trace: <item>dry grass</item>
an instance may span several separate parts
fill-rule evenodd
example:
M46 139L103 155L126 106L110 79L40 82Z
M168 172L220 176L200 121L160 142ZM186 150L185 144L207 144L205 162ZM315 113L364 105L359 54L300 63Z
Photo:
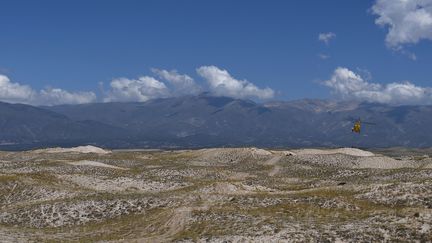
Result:
M359 169L345 167L350 161L340 161L342 157L334 155L338 163L333 164L326 154L326 164L320 164L317 157L312 157L312 161L297 156L282 156L283 151L255 154L253 149L230 149L226 151L220 149L193 151L118 151L108 154L53 153L49 154L28 152L14 153L0 151L0 239L53 242L64 241L92 242L97 241L151 242L208 240L213 241L233 240L254 241L274 241L288 239L299 241L333 241L337 239L361 241L406 241L412 239L422 240L431 238L432 206L428 208L427 200L432 200L432 169L423 169L428 160L416 150L414 155L388 151L387 154L399 154L398 161L409 160L410 168L400 168L384 170L371 168ZM132 182L163 186L156 191L140 190L132 185L124 190L96 190L98 185L89 186L85 183L110 184L121 178L127 178ZM95 161L128 169L124 170L86 165L71 165L66 162L83 160ZM94 182L76 183L66 180L64 176L86 176L82 178L97 178ZM403 203L396 203L392 197L393 189L406 193ZM45 216L40 212L62 207L61 215L56 214ZM185 185L177 188L169 188L170 182ZM81 214L91 212L96 213L90 217Z

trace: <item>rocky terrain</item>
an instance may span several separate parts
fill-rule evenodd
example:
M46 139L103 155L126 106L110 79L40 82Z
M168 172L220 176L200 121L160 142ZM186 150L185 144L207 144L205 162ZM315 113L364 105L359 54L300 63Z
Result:
M43 242L47 241L116 242L277 242L377 242L432 242L432 149L391 149L366 151L352 148L330 149L269 150L253 148L222 148L174 151L152 150L128 150L108 151L90 146L65 149L59 148L20 152L0 152L0 242Z

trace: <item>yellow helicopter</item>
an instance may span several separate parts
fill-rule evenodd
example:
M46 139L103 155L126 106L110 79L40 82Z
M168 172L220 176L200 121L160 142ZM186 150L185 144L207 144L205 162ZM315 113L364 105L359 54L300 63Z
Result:
M364 124L373 125L377 125L374 123L366 122L362 122L361 120L359 117L354 123L352 130L352 132L360 134L361 130L361 125L362 123Z

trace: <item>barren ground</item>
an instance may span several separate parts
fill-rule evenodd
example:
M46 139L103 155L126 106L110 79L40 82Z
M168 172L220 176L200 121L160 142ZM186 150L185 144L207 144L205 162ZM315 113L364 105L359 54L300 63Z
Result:
M393 149L368 151L347 148L332 150L309 149L285 151L266 150L253 148L192 150L182 151L117 151L109 152L89 147L80 149L53 149L24 152L0 152L0 242L57 241L80 241L84 242L107 241L142 242L192 241L205 242L287 242L334 241L351 242L394 241L431 242L432 235L432 150Z

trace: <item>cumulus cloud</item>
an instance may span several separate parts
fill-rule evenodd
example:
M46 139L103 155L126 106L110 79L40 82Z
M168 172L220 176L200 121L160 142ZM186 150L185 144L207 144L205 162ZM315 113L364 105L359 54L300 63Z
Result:
M6 76L0 74L0 100L5 102L14 103L20 103L36 105L47 105L70 104L77 104L93 102L96 100L96 95L92 92L71 92L56 88L52 89L44 89L39 91L33 90L30 86L26 85L22 85L18 83L12 81Z
M88 103L95 102L97 98L95 92L87 92L81 91L75 92L71 92L57 88L51 88L47 89L44 89L39 92L36 104L47 105L73 104L83 104Z
M155 98L168 97L170 93L167 87L163 82L159 81L152 77L144 76L137 79L118 78L111 81L110 85L111 89L105 94L104 100L105 102L124 101L140 101L140 102Z
M331 88L334 94L344 99L352 99L364 101L375 102L400 105L398 104L432 104L432 88L426 87L419 87L409 82L393 83L383 85L375 83L371 83L364 80L361 76L346 68L338 67L334 72L330 79L323 82L324 85Z
M377 0L372 8L372 12L379 17L375 21L376 24L383 27L388 27L388 32L386 36L386 44L390 47L396 49L401 49L404 44L414 44L423 39L432 40L432 0Z
M237 98L249 98L266 99L274 97L274 91L269 88L259 88L255 85L245 80L238 80L234 78L225 70L220 69L214 66L204 66L197 69L198 74L206 79L209 85L204 86L197 84L193 78L188 75L178 73L176 70L172 70L152 69L152 71L160 80L150 76L143 76L136 79L124 78L116 78L111 81L108 89L104 91L103 83L99 83L102 95L98 98L95 93L90 91L79 91L73 92L57 88L47 88L40 90L36 90L29 86L14 82L4 75L0 75L0 101L12 103L19 103L37 105L84 104L98 101L109 102L143 102L151 99L172 97L186 95L195 95L205 90L209 91L215 95L232 97Z
M320 33L318 36L318 40L323 42L327 44L329 44L330 41L336 37L336 34L332 32L328 32L326 33Z
M23 102L24 101L28 101L32 99L36 95L34 90L29 86L11 82L9 78L7 76L1 75L0 76L0 100L7 102L14 103L21 103L19 102L27 103L29 102Z
M232 77L226 70L220 69L215 66L203 66L197 69L197 73L207 81L211 92L216 95L233 97L238 98L249 98L268 99L274 97L274 92L271 88L266 88L262 89L253 84L246 80L238 80Z
M202 86L196 83L194 79L188 75L178 73L175 69L171 71L153 68L151 71L163 81L160 81L152 77L146 76L136 79L130 79L124 78L114 79L110 84L110 88L107 92L103 92L104 96L103 101L107 102L120 101L146 101L150 99L186 95L195 95L205 90ZM245 80L238 80L234 78L225 70L220 69L214 66L204 66L197 69L197 73L202 77L207 80L209 90L213 95L226 96L237 98L250 98L267 99L274 97L274 91L269 88L262 89Z
M173 88L173 93L177 95L192 95L200 93L202 89L199 85L195 83L194 79L187 75L181 74L180 74L175 70L171 70L171 71L156 69L155 68L151 71L160 77L160 78L169 82Z

